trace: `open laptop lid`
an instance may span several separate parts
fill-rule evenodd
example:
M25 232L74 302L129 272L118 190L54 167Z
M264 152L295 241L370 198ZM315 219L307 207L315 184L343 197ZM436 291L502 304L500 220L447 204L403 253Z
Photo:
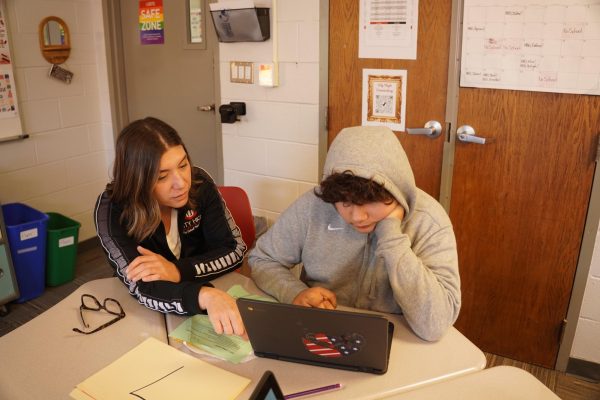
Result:
M239 298L237 304L254 351L257 356L334 368L381 374L387 371L394 325L381 315L333 310L329 310Z

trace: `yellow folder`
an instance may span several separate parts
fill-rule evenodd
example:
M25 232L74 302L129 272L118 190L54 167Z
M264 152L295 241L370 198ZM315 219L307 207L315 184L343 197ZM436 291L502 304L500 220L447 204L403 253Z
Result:
M75 400L130 400L135 398L151 400L170 399L195 399L202 398L220 400L233 399L241 393L251 381L249 379L219 368L180 351L152 337L146 340L103 369L77 385L70 395Z

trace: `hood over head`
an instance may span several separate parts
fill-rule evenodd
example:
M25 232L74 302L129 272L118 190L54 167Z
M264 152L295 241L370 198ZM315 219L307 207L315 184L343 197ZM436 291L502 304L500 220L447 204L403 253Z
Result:
M381 126L358 126L343 129L334 139L327 154L323 174L323 179L334 173L342 173L350 170L354 175L373 180L381 185L393 195L405 211L406 218L409 217L416 201L417 191L412 170L407 157L400 142L391 129Z

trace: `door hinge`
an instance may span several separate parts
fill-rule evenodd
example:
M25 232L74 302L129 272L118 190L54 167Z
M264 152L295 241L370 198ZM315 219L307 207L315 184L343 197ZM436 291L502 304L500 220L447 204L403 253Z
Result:
M600 134L598 134L597 139L597 148L595 160L596 164L600 163Z
M559 346L562 345L562 344L566 330L567 324L567 319L563 319L562 323L561 324L559 338Z

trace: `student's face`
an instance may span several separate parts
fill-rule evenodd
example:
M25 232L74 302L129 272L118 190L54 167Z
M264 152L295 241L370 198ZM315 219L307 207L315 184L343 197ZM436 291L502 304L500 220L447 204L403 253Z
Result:
M398 204L396 200L390 204L386 204L382 202L376 202L359 205L347 202L336 202L335 205L336 209L343 219L357 231L361 233L371 233L375 228L377 223L385 218L395 209Z
M158 179L153 191L155 197L161 207L178 208L183 207L188 201L189 192L191 185L191 168L187 155L182 145L169 148L161 157Z

